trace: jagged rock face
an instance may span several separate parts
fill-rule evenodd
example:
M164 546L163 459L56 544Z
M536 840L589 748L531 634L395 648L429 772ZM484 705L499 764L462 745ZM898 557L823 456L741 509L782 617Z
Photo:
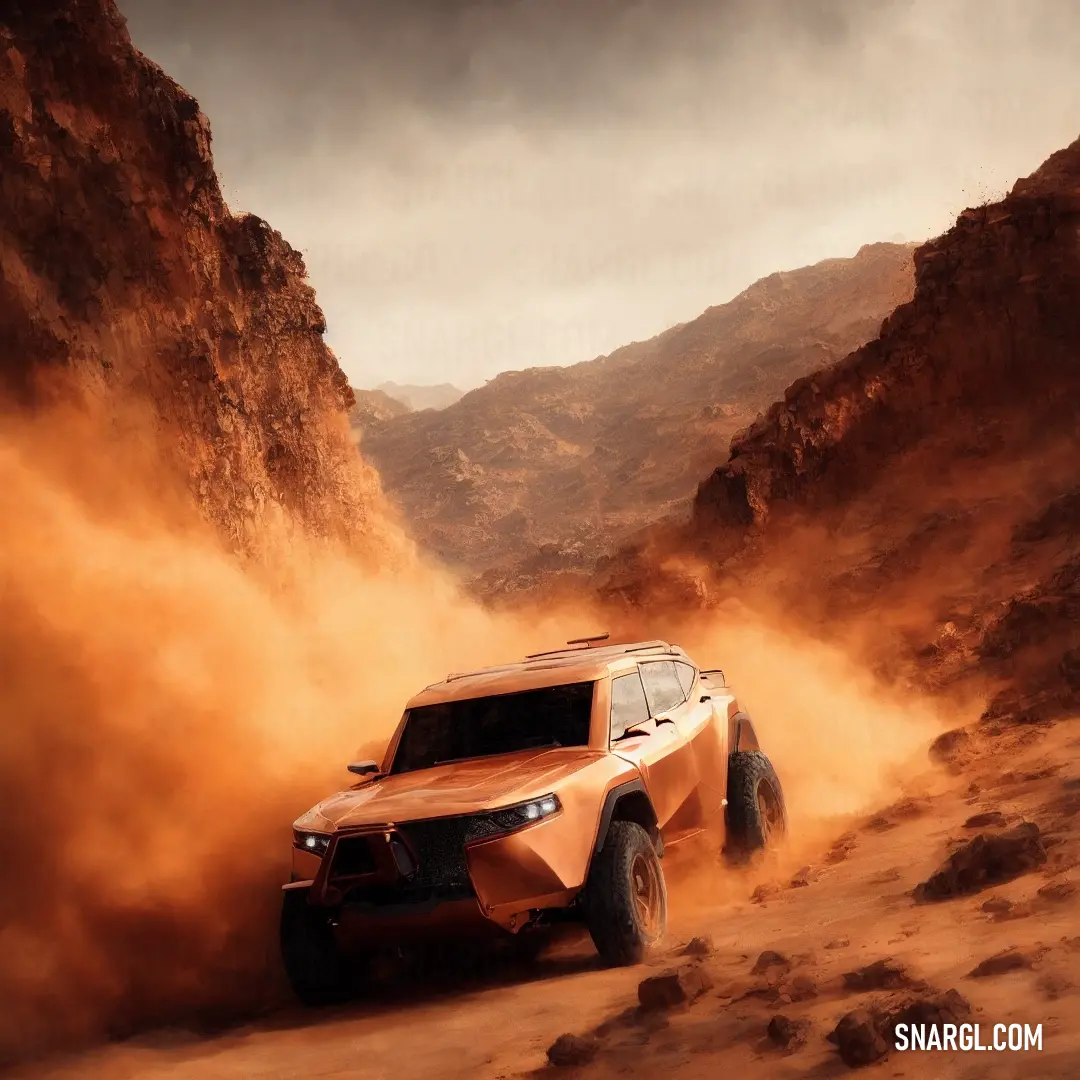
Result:
M604 358L567 367L504 373L440 412L421 412L365 426L362 444L388 491L401 505L418 539L446 560L484 577L487 592L519 587L566 569L586 567L613 543L666 514L682 512L720 447L794 378L842 356L877 333L883 318L912 293L911 247L873 243L852 257L762 279L734 300L646 342L630 345Z
M976 678L991 698L984 722L1035 722L1080 708L1080 539L1076 463L1080 455L1080 140L1054 156L999 203L965 211L951 230L916 251L916 295L886 320L879 337L834 366L796 381L762 419L734 438L729 459L699 486L690 531L664 540L667 550L692 551L726 589L754 580L826 631L862 619L864 645L899 650L885 666L939 688ZM638 601L665 577L643 547L610 573L603 587Z
M192 98L134 48L112 0L15 0L0 8L0 385L24 409L76 391L110 411L110 401L149 403L202 510L236 549L250 551L266 521L288 516L316 534L356 537L368 526L378 482L356 457L344 415L354 398L323 336L325 324L299 254L264 222L253 216L233 216L225 206L212 164L209 124Z
M840 363L794 382L763 418L733 439L729 461L700 485L693 510L700 528L764 523L776 502L841 497L864 486L882 464L946 425L1003 407L1032 427L1073 425L1076 416L1069 399L1080 381L1077 347L1080 342L1080 142L1052 157L1033 177L1019 182L1003 202L963 212L953 229L915 252L916 296L890 316L878 337Z

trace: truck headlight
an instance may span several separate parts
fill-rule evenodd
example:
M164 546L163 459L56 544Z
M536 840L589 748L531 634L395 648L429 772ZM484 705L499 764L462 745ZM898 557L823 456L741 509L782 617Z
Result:
M298 849L320 857L325 854L329 844L330 836L323 834L294 830L294 846Z
M561 804L556 794L549 794L539 799L491 812L488 817L500 830L511 831L550 816L561 810Z

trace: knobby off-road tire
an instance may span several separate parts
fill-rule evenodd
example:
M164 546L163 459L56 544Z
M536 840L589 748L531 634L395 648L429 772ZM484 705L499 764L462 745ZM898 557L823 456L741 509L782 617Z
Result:
M647 832L634 822L616 820L611 822L603 847L592 863L585 888L586 923L593 941L601 957L612 965L627 965L640 962L648 949L661 939L666 929L667 911L667 891L661 864Z
M285 891L280 926L280 947L286 974L297 998L307 1006L322 1006L341 1002L349 998L352 982L346 961L335 939L333 930L325 914L310 906L304 891Z
M746 857L754 852L770 846L783 837L787 827L787 815L781 784L769 759L760 750L734 752L729 756L727 821L728 833L726 853L737 859Z

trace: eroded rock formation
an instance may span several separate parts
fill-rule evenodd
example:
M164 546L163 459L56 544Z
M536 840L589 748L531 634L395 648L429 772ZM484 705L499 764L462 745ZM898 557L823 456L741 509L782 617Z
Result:
M354 397L323 336L325 324L299 254L265 222L251 215L232 215L224 203L212 162L209 123L192 97L134 48L113 0L14 0L0 8L0 384L23 407L78 393L108 413L121 403L143 402L176 450L173 459L205 514L236 549L251 550L265 522L282 516L300 521L314 534L356 537L369 527L378 481L356 458L344 415Z

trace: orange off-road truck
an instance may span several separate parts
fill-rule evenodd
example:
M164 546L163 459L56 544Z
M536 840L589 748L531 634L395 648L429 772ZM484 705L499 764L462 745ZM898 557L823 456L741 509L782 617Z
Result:
M527 939L552 922L578 921L586 926L600 955L611 964L636 964L666 931L667 895L662 861L665 851L690 840L713 851L744 854L770 844L787 827L782 787L747 714L741 709L719 670L701 670L681 648L663 641L608 645L605 637L570 641L566 649L530 656L521 662L449 676L411 698L382 760L349 764L359 782L321 802L294 823L292 879L284 886L280 938L286 972L299 998L312 1005L341 999L352 986L365 954L389 944L485 933Z

